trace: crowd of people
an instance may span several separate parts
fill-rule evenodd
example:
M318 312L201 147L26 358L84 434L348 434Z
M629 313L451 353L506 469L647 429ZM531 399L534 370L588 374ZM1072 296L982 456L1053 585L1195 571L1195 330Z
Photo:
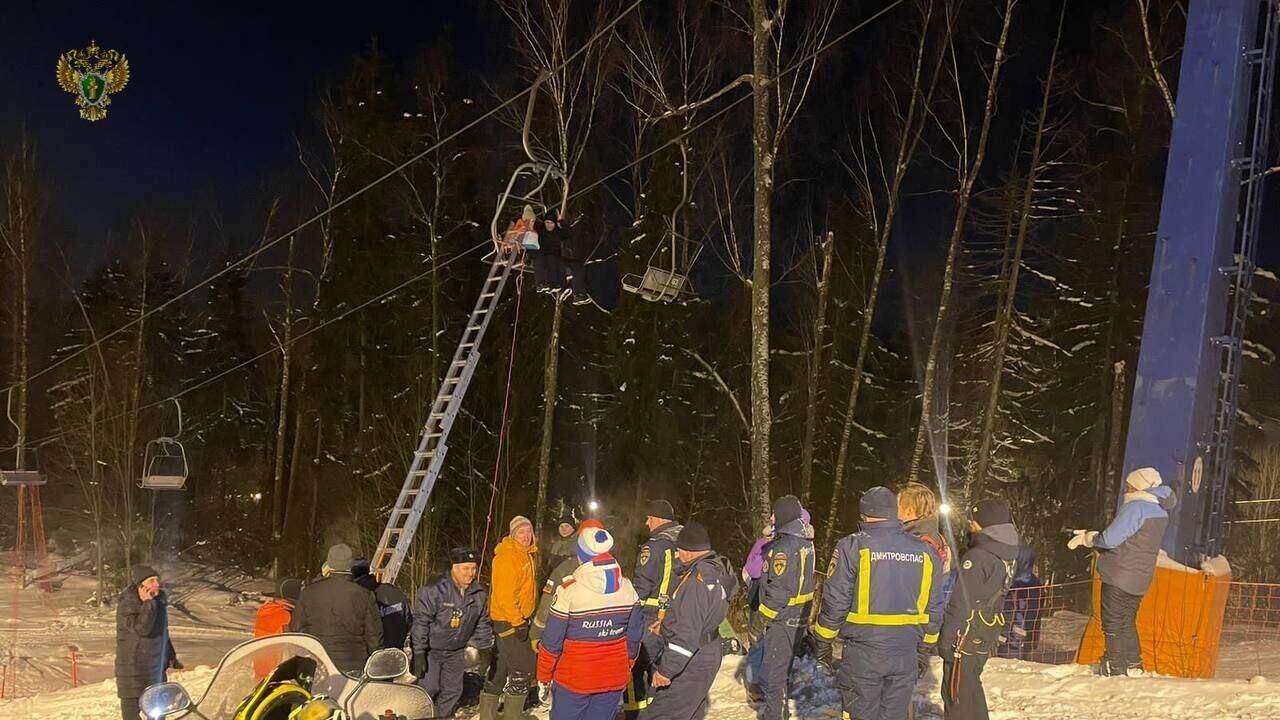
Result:
M968 548L956 558L933 491L913 482L898 490L874 486L859 497L860 529L838 540L820 584L810 516L795 496L782 496L738 575L715 549L707 529L697 522L680 523L671 502L656 499L645 508L648 539L641 545L629 578L613 554L614 537L600 520L563 518L548 553L552 572L539 583L539 550L531 519L516 515L493 553L488 584L479 578L482 557L472 548L452 549L447 570L421 587L413 600L369 574L369 565L344 544L331 546L319 577L304 584L292 577L281 580L276 598L261 607L254 634L301 632L316 637L341 671L359 675L367 657L381 647L408 648L415 680L433 697L438 717L453 716L463 695L469 648L480 657L470 668L486 678L479 700L479 720L528 720L527 705L549 700L552 720L700 720L708 714L709 691L721 668L731 605L745 584L749 649L744 682L761 720L781 720L788 715L789 681L796 656L810 651L834 676L845 720L903 720L910 717L913 691L937 654L942 660L941 693L947 720L988 718L981 673L992 655L1021 657L1038 642L1040 609L1033 549L1021 544L1009 506L1001 499L982 500L967 512ZM1100 551L1101 619L1107 650L1099 671L1108 675L1141 673L1142 663L1136 632L1137 606L1150 584L1172 494L1154 470L1146 467L1127 476L1128 492L1115 520L1102 532L1076 531L1068 545ZM169 638L165 596L155 569L138 565L119 603L116 673L123 718L133 720L142 690L181 666Z

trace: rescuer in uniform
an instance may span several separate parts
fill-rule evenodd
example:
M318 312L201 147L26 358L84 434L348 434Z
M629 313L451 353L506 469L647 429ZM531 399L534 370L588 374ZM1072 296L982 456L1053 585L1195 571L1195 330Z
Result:
M479 554L472 548L454 548L449 554L451 566L449 571L432 579L418 591L412 617L413 674L419 679L419 684L432 696L437 717L444 718L452 715L463 692L466 649L470 643L482 651L491 649L494 643L493 631L489 615L489 592L484 583L477 581Z
M751 634L763 648L760 676L758 681L763 704L760 720L783 720L786 714L787 685L797 642L804 635L814 590L814 545L812 539L806 537L800 501L794 495L786 495L774 503L773 518L775 537L765 548L760 579L760 604L751 618Z
M633 720L646 705L650 682L651 663L663 646L653 630L665 614L674 585L676 563L676 540L683 527L676 522L674 509L668 501L659 499L650 502L647 510L646 525L650 532L649 540L641 546L635 566L633 585L641 601L645 626L651 630L645 635L640 654L633 668L631 682L624 693L623 708L629 720Z
M712 551L709 535L704 527L697 523L689 523L680 530L677 543L679 564L669 606L659 622L658 633L662 649L653 673L654 698L641 714L642 720L702 720L707 714L708 692L720 669L723 651L718 629L727 614L730 601L737 591L737 581L724 559Z
M830 562L819 619L813 629L820 661L829 665L832 652L831 642L838 637L843 640L843 652L836 679L842 698L843 717L847 720L903 720L908 717L912 693L918 677L917 648L920 643L936 644L943 610L941 559L930 545L906 532L897 517L896 496L886 487L872 487L860 497L861 530L840 540Z
M946 608L939 642L944 664L941 692L947 720L986 720L989 716L981 675L987 661L996 649L1000 635L1005 630L1005 618L1002 613L1005 595L1015 574L1018 554L1019 538L1007 503L999 498L980 501L969 515L970 544L960 561L958 578Z

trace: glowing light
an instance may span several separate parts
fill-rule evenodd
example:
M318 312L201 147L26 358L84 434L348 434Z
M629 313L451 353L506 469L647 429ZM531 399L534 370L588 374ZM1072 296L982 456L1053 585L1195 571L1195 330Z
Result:
M256 492L251 494L251 499L256 502L260 501L262 498L262 492Z
M940 504L938 510L943 514L950 514L952 509L949 503L945 503Z
M587 506L589 511L594 512L600 508L599 503L595 500L589 501Z

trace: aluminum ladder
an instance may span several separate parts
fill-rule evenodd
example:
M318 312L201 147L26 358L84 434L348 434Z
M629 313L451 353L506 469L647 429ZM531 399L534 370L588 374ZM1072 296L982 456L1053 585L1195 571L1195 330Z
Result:
M518 262L519 251L501 249L495 252L478 298L432 405L399 495L391 511L377 548L371 559L371 572L383 582L393 583L406 557L447 454L447 440L480 359L480 347L489 323L497 308L514 265Z
M1217 556L1224 549L1227 500L1230 490L1234 436L1239 404L1239 390L1248 307L1251 300L1257 241L1263 208L1271 109L1276 78L1277 54L1280 43L1280 0L1262 0L1261 5L1261 45L1245 51L1253 72L1253 115L1244 145L1246 153L1231 164L1239 172L1244 196L1239 217L1237 244L1233 264L1220 269L1228 277L1229 311L1226 335L1214 338L1221 351L1216 409L1209 441L1208 484L1211 492L1201 533L1207 557Z

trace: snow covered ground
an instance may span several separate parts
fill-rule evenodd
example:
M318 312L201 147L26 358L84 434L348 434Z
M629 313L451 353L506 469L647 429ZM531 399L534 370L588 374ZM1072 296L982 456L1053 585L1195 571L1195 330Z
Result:
M1087 668L1073 665L1054 666L994 659L984 675L993 720L1251 720L1280 717L1280 686L1257 677L1251 681L1201 681L1166 678L1101 678L1091 675ZM59 720L111 720L119 716L113 684L110 680L83 687L0 703L0 716L11 718L49 718ZM820 720L839 719L838 695L825 671L815 669L811 661L800 660L795 673L793 717ZM709 716L718 720L751 720L756 714L745 702L743 691L735 677L740 658L727 658L712 691L712 705ZM941 720L942 714L936 679L923 684L915 700L917 720ZM210 679L211 669L203 666L175 676L197 696ZM545 709L536 714L546 718Z
M58 592L45 592L35 585L19 591L9 575L0 578L0 663L6 662L11 648L16 659L13 675L16 688L6 688L6 696L31 694L71 688L71 647L75 646L80 683L98 683L114 675L115 604L98 609L89 603L97 586L94 579L79 575L67 576ZM178 656L187 666L214 665L229 648L251 636L251 626L261 592L271 589L271 583L251 579L236 572L221 571L201 565L186 564L170 572L161 569L170 598L169 620L171 633ZM0 718L10 716L0 704Z
M999 720L1250 720L1280 717L1280 643L1225 643L1219 665L1219 679L1207 681L1166 678L1100 678L1076 665L1051 665L992 659L984 676L992 718ZM0 638L0 654L13 644L18 658L17 680L19 699L0 702L0 717L66 720L111 720L119 717L112 672L114 637L114 608L96 609L86 603L94 588L91 579L71 576L59 593L0 589L0 616L4 623ZM175 646L189 669L174 676L197 698L212 677L212 668L226 650L248 637L257 597L270 586L237 574L189 564L173 572L174 602L171 617ZM839 697L830 677L806 657L797 661L793 684L793 718L839 719ZM713 687L711 717L721 720L749 720L755 716L737 679L741 658L729 657ZM1063 611L1046 624L1045 642L1066 647L1074 643L1086 618ZM941 666L936 664L931 677L921 683L915 700L917 720L942 720L937 684ZM81 688L70 689L67 645L79 647Z

